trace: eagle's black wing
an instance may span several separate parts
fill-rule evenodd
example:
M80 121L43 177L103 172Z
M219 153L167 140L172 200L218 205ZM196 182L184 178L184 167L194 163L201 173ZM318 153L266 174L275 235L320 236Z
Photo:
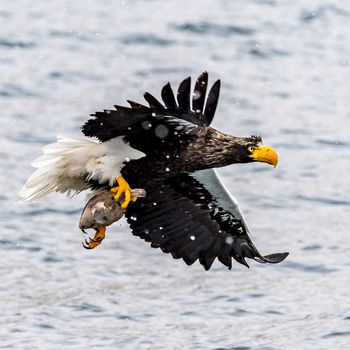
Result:
M130 107L125 107L116 105L114 110L106 110L92 114L92 118L87 121L82 127L83 133L87 136L96 137L101 141L106 141L115 137L122 136L130 137L132 139L134 135L146 131L154 131L156 136L165 137L171 132L184 128L190 128L194 126L209 126L214 116L219 97L220 89L220 79L215 82L206 97L208 82L208 75L205 71L198 78L195 84L194 91L191 99L191 78L189 77L182 82L179 86L176 99L169 82L162 88L161 95L164 105L148 92L143 95L150 106L146 106L129 100ZM192 108L190 105L192 99Z
M263 256L258 252L248 235L248 231L238 207L235 201L226 191L213 170L206 170L193 174L184 174L166 179L164 183L158 184L153 183L146 187L147 197L136 202L127 209L126 216L134 235L138 236L148 242L155 248L161 248L163 252L172 254L173 258L182 258L189 266L198 259L207 271L216 258L231 270L233 258L241 264L248 265L244 258L250 258L262 263L278 263L284 259L289 253L280 253Z

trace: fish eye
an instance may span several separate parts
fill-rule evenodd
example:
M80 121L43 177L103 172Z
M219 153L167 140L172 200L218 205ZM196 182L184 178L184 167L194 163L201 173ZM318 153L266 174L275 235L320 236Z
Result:
M248 149L249 152L252 152L258 148L254 146L249 146Z

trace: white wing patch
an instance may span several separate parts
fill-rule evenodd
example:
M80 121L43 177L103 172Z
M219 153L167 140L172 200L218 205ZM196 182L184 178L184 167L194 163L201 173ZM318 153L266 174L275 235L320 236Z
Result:
M214 169L204 170L198 171L193 174L196 179L202 183L205 187L219 202L221 207L226 210L232 213L236 219L240 220L245 227L248 232L249 231L245 222L243 216L236 199L227 189Z
M43 154L31 164L38 169L30 176L20 193L20 197L25 201L31 201L42 197L52 192L57 192L68 193L81 191L89 188L84 180L95 180L101 183L108 183L112 185L117 177L121 175L120 172L126 160L138 159L143 157L145 154L133 148L123 141L123 137L118 137L105 142L101 142L96 139L85 137L70 138L58 136L57 142L43 147Z

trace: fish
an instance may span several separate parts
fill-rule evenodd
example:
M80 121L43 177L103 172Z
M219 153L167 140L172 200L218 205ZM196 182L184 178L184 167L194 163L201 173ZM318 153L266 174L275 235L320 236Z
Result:
M116 200L115 193L108 190L104 190L90 198L83 210L79 222L79 228L86 234L88 233L84 230L93 229L96 231L93 238L87 237L83 243L83 247L87 249L93 249L99 245L105 237L106 227L121 219L127 210L122 208L121 204L124 200L123 196ZM131 189L130 193L132 198L141 198L146 196L146 193L144 189Z

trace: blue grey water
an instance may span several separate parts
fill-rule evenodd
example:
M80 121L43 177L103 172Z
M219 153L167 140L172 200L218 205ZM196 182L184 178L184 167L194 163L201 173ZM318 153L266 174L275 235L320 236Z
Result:
M85 1L1 0L0 5L0 185L1 224L0 243L0 349L200 349L263 350L292 349L350 349L350 248L349 239L350 181L350 5L348 1L318 0L305 1L299 0L131 1L93 0ZM265 143L279 151L280 162L276 170L264 164L235 165L219 170L224 182L239 201L256 244L262 253L291 251L286 261L277 265L261 265L251 261L251 269L235 264L231 272L217 262L208 273L198 264L189 267L132 236L125 222L115 224L100 247L92 251L83 250L81 244L83 237L77 226L85 195L71 198L56 194L34 204L18 205L17 193L31 172L30 162L39 155L43 146L55 140L57 134L78 134L80 126L94 111L124 103L127 98L142 102L142 93L147 90L159 96L160 87L169 80L175 87L184 77L197 75L205 69L210 73L210 80L222 79L222 94L213 126L236 135L262 134Z

